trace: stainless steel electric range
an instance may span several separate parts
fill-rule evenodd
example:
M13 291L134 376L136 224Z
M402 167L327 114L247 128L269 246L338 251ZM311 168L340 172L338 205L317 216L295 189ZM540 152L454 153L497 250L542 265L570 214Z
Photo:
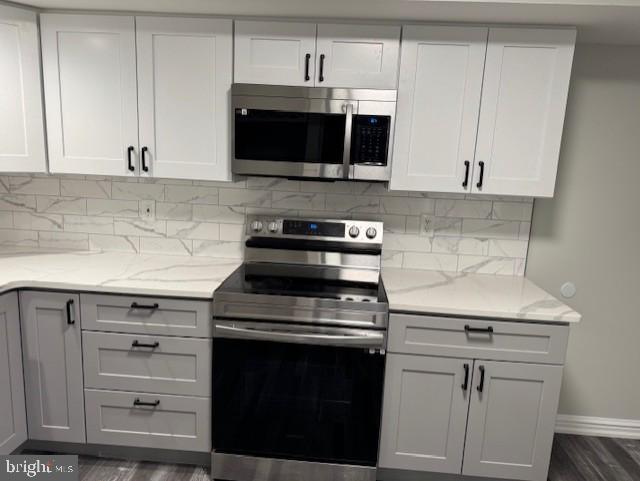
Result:
M237 481L375 481L382 400L388 305L380 271L383 223L366 221L253 218L248 221L244 263L216 291L214 297L213 386L213 433L212 478Z

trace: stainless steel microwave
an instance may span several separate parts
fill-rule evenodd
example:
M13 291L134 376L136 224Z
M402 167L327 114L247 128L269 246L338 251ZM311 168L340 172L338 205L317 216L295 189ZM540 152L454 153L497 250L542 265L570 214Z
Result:
M232 86L233 124L233 156L232 171L236 174L296 178L347 179L377 181L389 181L391 168L391 151L394 128L397 92L392 90L354 89L235 84Z

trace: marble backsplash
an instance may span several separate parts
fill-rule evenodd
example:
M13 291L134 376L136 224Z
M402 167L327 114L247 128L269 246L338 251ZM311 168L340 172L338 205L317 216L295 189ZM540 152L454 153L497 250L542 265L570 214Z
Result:
M383 257L386 266L510 275L524 275L533 203L531 198L498 197L387 191L383 184L347 182L330 183L267 178L240 178L235 183L65 175L23 175L0 175L0 246L18 246L73 250L102 250L159 254L241 258L246 214L266 214L323 218L349 218L382 220L385 225Z

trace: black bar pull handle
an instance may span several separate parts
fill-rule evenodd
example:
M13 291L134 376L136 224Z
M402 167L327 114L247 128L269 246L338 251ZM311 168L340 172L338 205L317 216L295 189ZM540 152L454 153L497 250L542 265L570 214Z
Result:
M66 302L66 306L67 324L71 325L75 324L75 319L74 300L70 299Z
M467 391L468 387L469 377L469 367L470 367L468 363L464 363L464 369L465 373L464 377L464 381L461 387L462 387L463 391Z
M493 334L494 330L492 326L489 326L485 328L480 328L472 327L469 325L465 325L464 329L466 333L480 333Z
M151 310L155 310L159 308L159 304L155 303L151 305L138 304L137 302L132 302L131 306L131 309L140 309Z
M477 389L479 393L482 393L484 388L485 374L485 367L481 365L479 367L480 377L480 381L478 385Z
M311 54L307 53L305 56L305 81L309 81L310 80L309 71L310 62Z
M319 82L323 82L324 81L324 77L323 73L324 67L325 54L321 54L320 56L319 73L319 79L318 77Z
M149 169L146 162L146 155L144 155L148 152L148 148L147 146L143 146L141 149L141 158L142 170L148 173Z
M464 161L465 169L465 176L462 185L465 189L468 185L468 184L470 169L470 161L466 160Z
M135 169L132 159L132 154L134 150L134 148L133 146L129 146L127 149L128 169L130 171L134 171Z
M134 402L133 403L134 406L147 406L156 407L160 404L160 400L156 400L152 402L146 402L142 401L138 398L135 398Z
M479 161L478 164L480 168L479 180L477 184L476 185L477 188L482 188L483 184L484 173L484 169L485 165L484 161Z
M156 341L152 343L142 343L135 339L132 343L132 347L138 347L155 349L155 348L159 347L159 343L160 342Z

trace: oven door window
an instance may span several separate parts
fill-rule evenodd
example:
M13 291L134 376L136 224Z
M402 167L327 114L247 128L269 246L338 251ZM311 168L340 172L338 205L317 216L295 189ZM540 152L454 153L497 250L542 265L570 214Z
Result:
M372 466L376 464L380 423L384 367L384 356L370 353L365 349L214 338L213 446L216 452L262 457Z
M246 160L294 162L308 163L341 164L343 160L346 115L335 113L311 113L237 108L235 112L235 158Z

